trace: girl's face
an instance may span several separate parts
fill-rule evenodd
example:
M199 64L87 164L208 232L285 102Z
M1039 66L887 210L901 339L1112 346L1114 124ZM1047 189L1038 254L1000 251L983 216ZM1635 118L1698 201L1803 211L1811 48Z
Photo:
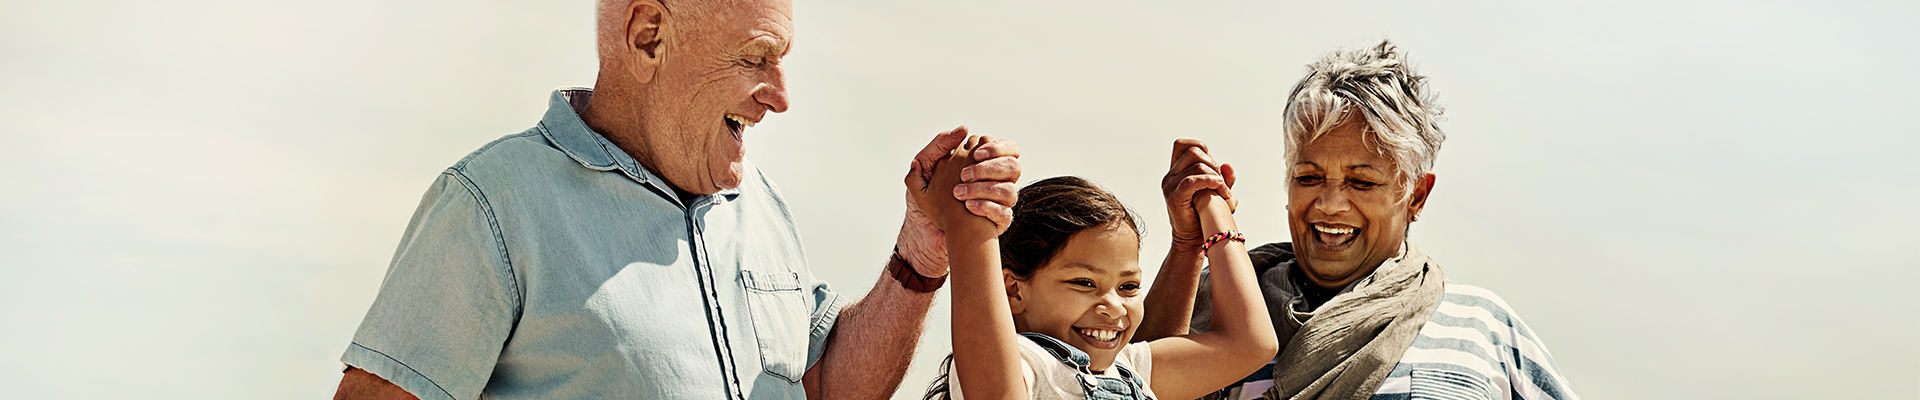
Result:
M1086 229L1073 235L1048 263L1035 271L1031 277L1020 279L1009 270L1003 269L1017 328L1021 331L1042 333L1061 340L1090 355L1092 369L1104 370L1110 366L1123 345L1129 341L1142 317L1141 297L1144 293L1138 264L1139 240L1134 230L1123 223L1111 223Z

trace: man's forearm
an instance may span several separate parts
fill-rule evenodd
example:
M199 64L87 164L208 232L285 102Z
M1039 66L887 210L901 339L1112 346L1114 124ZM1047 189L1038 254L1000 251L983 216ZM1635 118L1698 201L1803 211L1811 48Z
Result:
M809 399L888 399L902 382L935 299L935 293L925 293L908 290L892 277L883 273L876 284L866 296L843 309L829 338L822 358L807 374L806 389Z
M342 380L336 389L335 400L417 400L419 399L403 389L376 375L359 368L350 367L344 372Z

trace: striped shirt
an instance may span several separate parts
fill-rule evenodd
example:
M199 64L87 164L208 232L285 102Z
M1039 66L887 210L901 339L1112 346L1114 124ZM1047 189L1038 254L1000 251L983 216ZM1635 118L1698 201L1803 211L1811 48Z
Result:
M1402 358L1371 398L1375 400L1424 399L1578 399L1557 371L1545 346L1500 297L1483 288L1447 282L1442 300ZM1272 386L1272 362L1226 390L1226 399L1257 399Z

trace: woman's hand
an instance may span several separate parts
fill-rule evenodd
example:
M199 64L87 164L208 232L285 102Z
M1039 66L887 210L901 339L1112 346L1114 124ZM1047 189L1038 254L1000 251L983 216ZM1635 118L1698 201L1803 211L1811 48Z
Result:
M1229 215L1237 205L1231 191L1235 178L1231 165L1219 163L1213 160L1204 143L1194 139L1179 139L1174 142L1171 167L1160 183L1172 228L1171 234L1175 251L1188 251L1197 254L1204 235L1199 218L1199 211L1195 206L1194 200L1201 197L1201 191L1212 191L1223 201Z

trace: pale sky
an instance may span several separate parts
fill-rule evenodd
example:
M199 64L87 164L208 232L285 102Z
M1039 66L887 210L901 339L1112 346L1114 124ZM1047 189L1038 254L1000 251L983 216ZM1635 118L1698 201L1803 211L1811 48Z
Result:
M1156 187L1173 138L1201 138L1241 171L1239 224L1254 242L1286 241L1279 176L1281 98L1311 60L1326 51L1392 39L1411 57L1448 108L1436 190L1411 238L1458 282L1482 286L1503 296L1543 339L1576 392L1591 399L1907 397L1920 370L1920 264L1912 254L1920 237L1920 130L1910 118L1920 106L1920 3L1671 1L1546 4L1539 2L1256 2L1014 1L943 3L797 0L797 44L788 62L794 107L748 131L748 155L781 186L800 224L814 273L853 297L873 285L899 225L905 162L935 132L958 125L1020 142L1027 181L1058 175L1087 176L1118 194L1150 222L1141 265L1151 273L1166 249L1165 212ZM407 219L435 174L488 141L533 126L553 88L594 84L590 1L0 1L0 298L0 398L327 398L340 378L338 359L371 301ZM918 398L947 347L946 302L941 302L899 398Z

